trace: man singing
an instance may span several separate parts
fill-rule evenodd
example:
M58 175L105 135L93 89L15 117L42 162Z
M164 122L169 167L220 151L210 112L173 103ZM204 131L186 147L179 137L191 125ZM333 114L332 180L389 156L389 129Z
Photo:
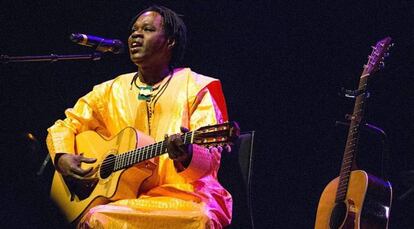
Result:
M187 68L174 68L183 57L186 41L186 26L175 12L165 7L153 6L142 11L134 18L128 42L130 57L138 71L122 75L94 87L92 91L79 99L74 107L66 110L66 118L58 121L48 129L49 134L47 140L49 151L57 171L64 177L81 180L90 175L92 168L81 167L82 163L94 163L97 159L84 157L80 152L75 152L75 136L87 130L93 130L103 136L110 138L116 135L125 128L130 126L151 137L156 141L161 141L167 137L168 153L151 160L154 164L154 175L138 186L136 198L124 199L91 208L81 217L77 226L82 228L221 228L231 223L232 214L232 197L220 184L217 179L217 172L220 166L221 148L207 148L193 144L184 144L177 133L227 121L227 113L225 101L220 82L216 79L198 74Z

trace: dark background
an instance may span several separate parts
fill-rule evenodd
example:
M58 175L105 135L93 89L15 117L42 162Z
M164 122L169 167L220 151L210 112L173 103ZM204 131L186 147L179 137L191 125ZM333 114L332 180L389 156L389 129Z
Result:
M184 63L197 72L218 78L222 81L231 120L238 121L243 130L256 130L253 193L253 205L256 228L313 228L319 196L328 182L338 175L348 127L334 125L336 120L344 121L344 114L352 112L353 100L337 96L341 88L355 89L372 45L386 36L392 36L395 45L386 61L386 67L372 77L369 84L371 93L366 114L367 121L382 128L388 135L389 151L383 155L380 135L362 131L358 161L359 166L370 173L388 178L393 184L393 203L390 220L390 228L408 228L414 225L412 217L414 193L401 197L411 187L401 172L414 170L414 127L413 123L414 103L414 46L414 4L410 1L349 1L345 2L321 1L314 3L298 1L159 1L158 4L165 5L182 14L189 31L189 43ZM91 90L92 86L126 72L135 71L127 54L115 55L108 53L99 61L74 61L0 64L1 170L1 222L9 227L45 228L59 226L59 215L47 198L52 168L50 163L41 177L36 174L45 156L44 143L47 128L63 115L66 108L73 106L78 98ZM78 32L127 41L130 19L152 2L146 1L26 1L3 1L0 5L0 54L13 56L90 53L91 49L74 44L68 38L71 33ZM33 133L41 143L38 147L24 136L28 132Z

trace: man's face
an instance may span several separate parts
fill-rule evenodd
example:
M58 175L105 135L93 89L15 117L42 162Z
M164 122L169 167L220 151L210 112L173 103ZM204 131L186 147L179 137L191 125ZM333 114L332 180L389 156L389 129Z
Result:
M128 39L128 43L130 55L131 60L137 65L145 65L164 64L168 64L170 60L171 56L171 50L168 46L168 40L165 35L163 26L162 17L159 13L152 11L148 11L139 16L132 28L132 32Z

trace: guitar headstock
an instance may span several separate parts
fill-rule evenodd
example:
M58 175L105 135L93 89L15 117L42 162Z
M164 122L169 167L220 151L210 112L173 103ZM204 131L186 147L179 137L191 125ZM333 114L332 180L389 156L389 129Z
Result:
M194 136L193 143L200 145L209 146L215 146L229 144L231 145L237 139L240 134L240 128L236 122L227 122L219 124L202 127L194 131Z
M371 47L373 49L371 53L368 57L368 61L366 65L364 66L364 70L362 76L370 75L371 74L377 71L382 67L384 66L384 60L388 55L389 48L393 46L391 42L392 39L389 37L387 37L377 42L375 46Z

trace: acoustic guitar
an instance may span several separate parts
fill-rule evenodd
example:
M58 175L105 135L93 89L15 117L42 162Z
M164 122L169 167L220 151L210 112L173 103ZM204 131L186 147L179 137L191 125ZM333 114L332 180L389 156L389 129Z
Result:
M166 153L166 140L154 143L153 139L131 127L127 127L111 139L106 138L93 131L85 131L76 136L76 153L83 153L85 157L98 158L95 163L81 166L93 166L93 171L89 174L85 180L80 180L70 179L57 172L54 173L51 189L51 196L66 218L71 223L77 222L87 210L97 205L104 204L121 199L136 198L141 184L152 175L156 166L151 159ZM194 131L185 133L180 136L185 144L196 144L206 146L214 146L226 144L231 144L238 136L240 131L236 122L226 122L226 123L202 127Z
M339 177L331 181L325 188L320 198L316 217L315 228L320 229L353 228L351 229L364 228L387 228L391 207L392 190L390 182L384 181L362 170L357 170L355 160L357 154L359 134L363 119L365 103L368 95L367 88L368 78L380 68L391 44L391 38L387 37L377 42L364 68L360 79L358 89L354 92L355 100L353 114L349 116L350 124L344 153Z

